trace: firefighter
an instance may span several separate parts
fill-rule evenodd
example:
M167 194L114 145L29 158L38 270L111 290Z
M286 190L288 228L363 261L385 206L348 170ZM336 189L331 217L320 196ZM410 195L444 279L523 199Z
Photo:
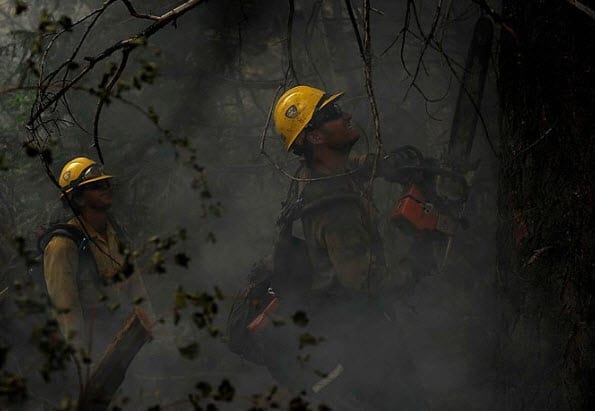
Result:
M112 205L111 175L105 173L101 165L86 157L77 157L67 162L62 169L59 179L63 202L74 212L74 217L56 229L50 228L46 234L47 244L44 248L43 259L44 275L49 296L56 313L56 317L62 334L76 349L96 360L115 336L136 305L143 309L151 321L153 314L141 276L132 266L125 256L124 234L110 218L108 211Z
M302 232L312 270L302 302L311 319L311 327L325 338L319 348L321 354L316 359L316 351L312 353L311 367L323 369L326 376L309 387L315 392L327 393L335 400L345 400L346 395L354 396L353 403L368 409L393 409L398 400L401 409L423 409L423 403L415 395L418 385L414 370L404 348L395 337L399 333L389 309L379 302L387 299L386 291L391 288L392 280L386 267L382 241L378 230L376 209L373 204L368 186L373 172L391 181L404 181L407 177L398 173L394 159L387 155L374 165L373 156L350 157L351 151L361 134L352 122L352 116L340 108L338 101L343 93L327 94L322 90L306 85L300 85L285 92L277 101L274 111L275 129L282 137L286 149L303 158L290 188L282 217L293 223L292 232Z

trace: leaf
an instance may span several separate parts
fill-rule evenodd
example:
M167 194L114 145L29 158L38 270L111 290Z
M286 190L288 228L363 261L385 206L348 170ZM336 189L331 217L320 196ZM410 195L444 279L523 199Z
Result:
M30 157L34 157L38 155L39 154L39 150L35 147L33 145L31 142L26 142L22 145L25 150L26 155Z
M146 45L147 43L147 38L143 36L138 36L131 40L129 44L130 44L133 46Z
M112 303L108 305L108 308L110 312L113 312L120 308L120 304L116 302L117 303Z
M195 388L199 391L203 398L204 398L208 397L211 393L212 392L212 388L210 384L206 382L202 381L199 381L195 386Z
M183 357L191 360L197 357L199 352L199 347L198 343L195 342L183 347L178 347L181 356Z
M160 123L159 122L159 117L152 106L149 106L147 110L147 115L152 122L156 124Z
M293 316L291 317L293 321L297 326L304 327L308 324L308 318L305 312L300 310L293 314Z
M224 379L219 386L217 392L218 393L214 395L214 399L221 401L231 402L235 394L235 389L230 383L227 379Z
M184 253L177 253L174 257L175 263L183 267L188 268L188 263L190 260L190 258Z
M41 153L42 160L49 165L50 163L51 165L53 161L52 154L51 150L46 148Z
M282 326L286 324L286 321L279 317L271 317L271 323L276 327Z
M71 31L73 24L72 20L69 16L63 15L59 18L58 23L67 31Z
M218 241L217 240L215 234L211 232L210 231L207 235L206 241L211 243L214 244Z
M178 287L178 288L175 293L174 300L174 309L177 310L183 309L187 307L187 303L186 294L181 287Z
M224 295L220 288L216 286L214 288L215 296L219 301L224 300Z
M299 349L301 349L309 345L315 346L322 341L324 339L320 337L316 337L308 333L304 333L299 336Z
M203 313L196 312L192 315L192 319L195 325L200 329L206 327L207 323L207 321Z
M43 9L40 14L39 22L38 27L39 32L44 33L52 33L56 31L56 26L52 20L52 18L50 14L44 9Z
M15 14L18 15L19 15L28 10L28 4L24 1L20 0L16 0L15 5Z
M309 361L310 357L311 357L310 354L302 353L300 353L297 357L299 363L304 364Z
M159 252L155 252L151 257L151 261L153 265L153 268L157 273L162 274L166 272L166 270L164 266L165 262L165 261L163 257Z

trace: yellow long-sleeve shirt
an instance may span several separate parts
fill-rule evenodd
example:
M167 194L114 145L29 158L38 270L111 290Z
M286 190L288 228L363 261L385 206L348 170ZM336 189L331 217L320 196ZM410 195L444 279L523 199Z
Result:
M74 342L77 347L88 349L92 347L94 353L101 353L107 343L111 340L131 311L132 306L139 305L153 318L153 314L141 275L137 272L120 281L113 281L122 270L125 258L121 251L120 242L112 225L108 223L105 239L87 223L73 217L68 223L82 230L81 221L90 239L88 246L94 261L88 262L81 258L76 243L70 239L62 236L54 236L46 246L44 253L44 273L49 296L56 310L56 317L63 335Z

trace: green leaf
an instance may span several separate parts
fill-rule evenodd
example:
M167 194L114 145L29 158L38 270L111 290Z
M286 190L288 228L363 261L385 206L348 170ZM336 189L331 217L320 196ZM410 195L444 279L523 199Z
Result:
M186 295L181 287L179 287L176 291L174 299L174 310L178 310L186 308L187 304Z
M309 345L314 346L319 345L317 344L324 340L320 337L316 337L308 333L304 333L300 335L299 340L299 349L301 349Z

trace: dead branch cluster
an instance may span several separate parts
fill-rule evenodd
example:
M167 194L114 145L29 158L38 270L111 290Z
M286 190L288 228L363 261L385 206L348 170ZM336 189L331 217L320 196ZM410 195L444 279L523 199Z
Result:
M114 87L122 75L128 63L130 54L139 46L144 45L151 36L170 24L175 24L175 20L205 1L203 0L188 0L160 15L138 13L129 0L106 0L101 6L80 19L57 31L43 34L43 49L39 62L37 91L27 124L29 139L25 144L38 154L50 179L57 185L57 181L50 169L47 154L47 143L52 134L60 132L60 122L75 123L85 132L86 128L79 124L69 105L68 92L76 88L98 64L117 53L121 53L120 60L110 73L111 77L100 91L93 121L93 145L102 164L104 160L99 141L99 125L102 108L111 95ZM144 29L126 38L119 40L92 56L80 57L81 48L88 42L90 34L98 21L110 7L117 3L122 3L133 18L152 21ZM81 36L69 57L52 70L48 70L48 58L56 43L66 32L70 32L77 26L84 26ZM64 110L68 119L63 118ZM84 60L83 66L78 62Z

